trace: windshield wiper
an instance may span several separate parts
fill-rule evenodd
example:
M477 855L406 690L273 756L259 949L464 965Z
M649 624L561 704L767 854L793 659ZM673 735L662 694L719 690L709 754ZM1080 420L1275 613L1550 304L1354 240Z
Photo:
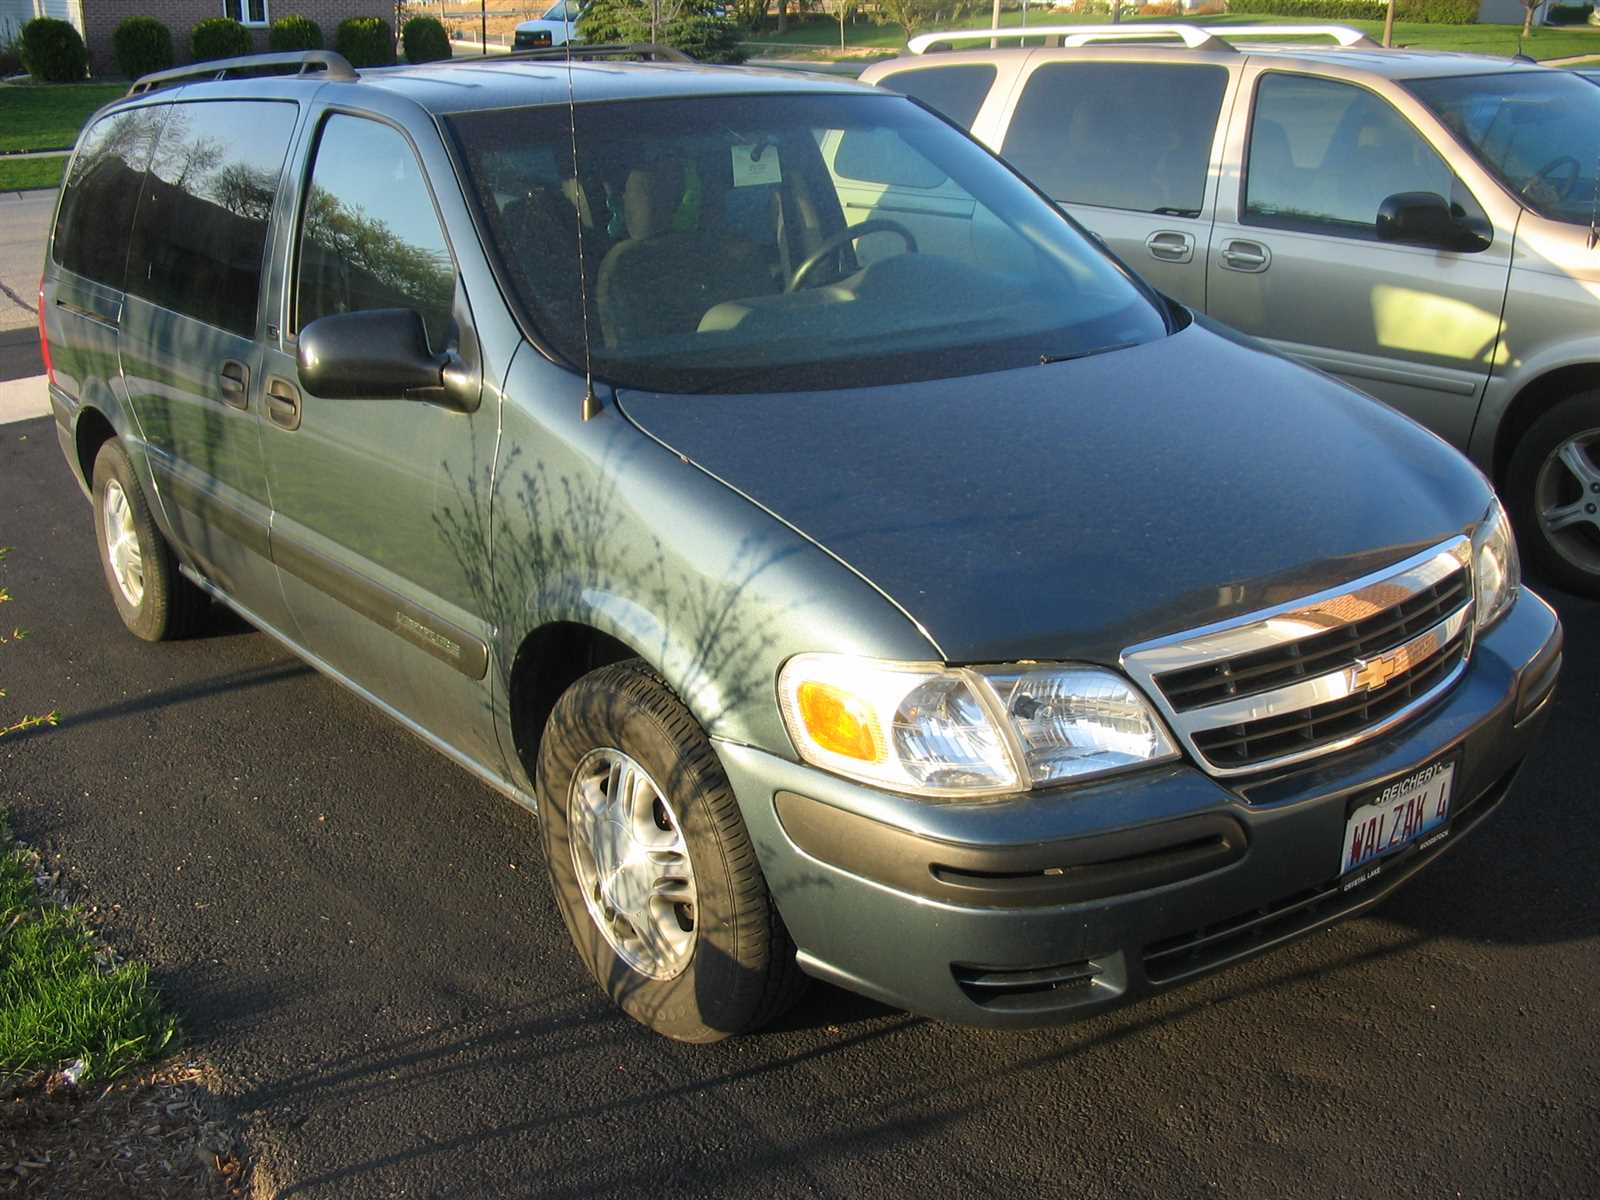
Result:
M1057 355L1040 354L1039 365L1050 365L1100 355L1134 347L1138 342L1122 342L1070 353Z

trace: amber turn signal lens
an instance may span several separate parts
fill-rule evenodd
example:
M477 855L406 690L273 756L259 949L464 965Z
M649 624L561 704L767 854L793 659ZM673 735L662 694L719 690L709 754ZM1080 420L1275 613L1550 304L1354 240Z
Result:
M808 681L800 684L796 696L799 713L807 731L819 746L834 753L871 763L883 762L886 757L886 750L869 705L842 689L829 684Z

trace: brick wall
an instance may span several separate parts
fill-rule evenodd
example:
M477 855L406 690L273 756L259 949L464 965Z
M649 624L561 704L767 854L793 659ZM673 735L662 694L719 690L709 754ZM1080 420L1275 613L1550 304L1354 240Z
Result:
M191 28L203 18L225 15L222 0L83 0L85 38L95 74L116 72L110 37L118 24L130 15L150 16L165 23L171 31L177 64L190 62L189 43ZM267 0L270 21L292 14L303 15L320 24L327 48L333 48L338 24L353 16L378 15L394 24L393 0ZM258 51L267 51L267 26L251 29Z

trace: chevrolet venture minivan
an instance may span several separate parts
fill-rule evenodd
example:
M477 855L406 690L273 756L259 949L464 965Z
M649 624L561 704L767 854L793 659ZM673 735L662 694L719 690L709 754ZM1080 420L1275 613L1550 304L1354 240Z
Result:
M851 83L692 65L648 50L634 63L594 50L569 63L538 55L363 72L326 51L233 60L147 76L85 128L59 200L38 306L61 449L90 498L111 601L137 637L178 638L214 597L535 814L555 900L584 964L628 1014L675 1039L709 1040L758 1026L790 1003L807 975L946 1020L1001 1026L1071 1019L1190 979L1373 904L1496 810L1533 745L1560 669L1561 631L1553 610L1520 583L1513 534L1489 484L1456 450L1395 412L1162 299L982 146L908 98ZM888 160L960 199L950 236L925 237L860 182Z

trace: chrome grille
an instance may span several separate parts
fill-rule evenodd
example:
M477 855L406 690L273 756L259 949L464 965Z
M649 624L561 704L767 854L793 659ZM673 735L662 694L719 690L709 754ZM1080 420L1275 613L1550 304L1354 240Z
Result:
M1469 540L1458 537L1397 565L1337 589L1234 620L1134 647L1123 653L1123 666L1144 686L1198 761L1214 774L1229 775L1299 761L1354 744L1406 719L1450 686L1463 670L1471 650L1473 605Z

